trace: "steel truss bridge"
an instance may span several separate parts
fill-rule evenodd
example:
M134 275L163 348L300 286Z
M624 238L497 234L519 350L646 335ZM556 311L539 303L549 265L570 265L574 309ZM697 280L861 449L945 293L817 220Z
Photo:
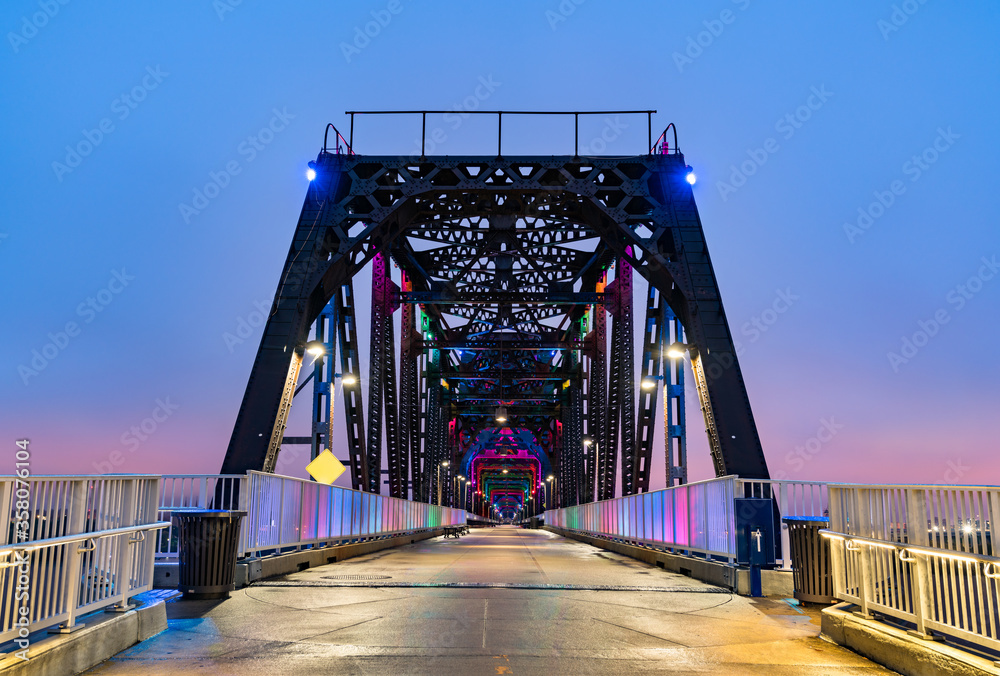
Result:
M688 176L672 124L646 151L633 157L506 156L502 154L502 116L527 113L505 111L478 112L497 116L497 155L449 157L368 156L354 152L354 115L386 112L351 113L351 133L347 139L329 124L323 149L310 165L312 178L277 288L221 472L274 471L282 444L310 444L314 456L334 440L334 408L338 388L353 488L381 493L383 472L391 496L457 505L486 516L525 516L549 508L612 498L649 490L656 409L662 405L667 485L686 482L683 362L690 359L716 474L768 478L768 471ZM308 376L313 382L312 428L308 437L284 436L307 350L320 354ZM633 276L647 280L639 388L636 383ZM354 278L365 266L372 266L371 305L365 318L355 302ZM363 399L359 321L370 321L366 403ZM612 111L618 114L646 114L650 131L653 111Z

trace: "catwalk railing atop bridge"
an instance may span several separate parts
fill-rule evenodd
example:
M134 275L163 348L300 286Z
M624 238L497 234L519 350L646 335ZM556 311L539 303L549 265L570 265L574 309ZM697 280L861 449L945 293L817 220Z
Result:
M232 496L239 496L234 508L248 512L241 529L239 557L255 556L284 550L384 537L466 523L467 515L465 511L334 486L329 486L297 478L252 471L245 475L164 475L162 481L160 516L168 521L171 511L211 508L218 503L233 505ZM176 534L170 528L161 535L157 548L158 558L173 558L177 556Z

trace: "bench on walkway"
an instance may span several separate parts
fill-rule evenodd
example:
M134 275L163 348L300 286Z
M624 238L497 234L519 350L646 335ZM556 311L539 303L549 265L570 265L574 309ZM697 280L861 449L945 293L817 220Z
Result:
M468 525L462 525L458 526L444 526L444 538L452 537L459 538L461 535L470 533Z

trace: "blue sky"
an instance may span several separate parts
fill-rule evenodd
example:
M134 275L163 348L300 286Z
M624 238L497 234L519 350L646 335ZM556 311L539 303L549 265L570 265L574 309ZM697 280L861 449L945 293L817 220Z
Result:
M114 471L216 472L222 460L259 338L254 304L270 301L304 195L306 163L317 155L326 122L347 127L347 109L657 109L654 135L670 121L678 124L681 148L700 178L695 192L772 473L800 479L1000 483L997 321L1000 293L997 174L1000 10L994 3L895 2L767 3L753 0L673 3L578 1L523 3L392 2L235 4L205 1L175 5L15 0L0 9L4 147L0 167L0 278L3 284L4 329L0 334L0 426L7 441L31 437L36 473L91 472L114 459ZM504 122L505 153L567 153L573 129L551 120ZM412 152L419 130L418 122L362 119L356 127L356 150L371 154ZM442 120L441 154L494 152L494 127L486 120L465 120L457 131ZM647 140L644 120L596 120L580 132L582 144L611 126L617 129L608 154L639 154ZM689 421L692 476L707 479L711 471L700 416L692 398ZM195 215L181 209L212 181L224 184ZM245 342L225 341L247 321ZM292 423L302 425L307 406L297 406Z

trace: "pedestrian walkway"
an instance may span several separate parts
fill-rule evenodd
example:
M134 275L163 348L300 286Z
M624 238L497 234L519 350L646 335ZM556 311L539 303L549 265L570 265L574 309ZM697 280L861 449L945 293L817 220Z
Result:
M846 650L819 639L819 614L779 600L749 599L637 561L543 531L504 527L476 530L458 540L440 537L255 584L220 602L176 600L168 604L169 630L92 669L89 674L306 674L430 674L434 676L513 674L727 674L781 676L794 674L867 675L892 673Z

